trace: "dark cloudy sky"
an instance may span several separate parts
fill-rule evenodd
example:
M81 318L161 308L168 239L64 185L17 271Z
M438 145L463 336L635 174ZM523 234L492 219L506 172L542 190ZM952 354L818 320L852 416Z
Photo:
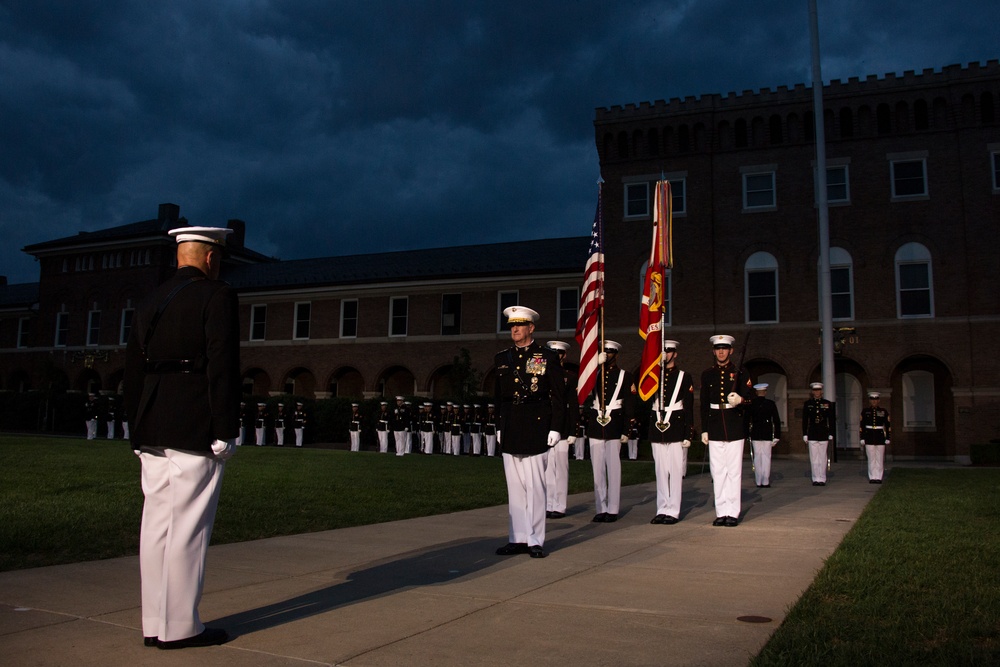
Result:
M160 202L175 202L193 225L222 225L231 217L248 222L248 246L285 259L589 234L599 172L593 136L594 107L810 82L808 0L519 1L379 0L0 0L0 272L12 283L37 281L37 263L19 250L25 245L155 217ZM999 58L1000 1L968 0L948 5L922 0L818 0L824 81Z

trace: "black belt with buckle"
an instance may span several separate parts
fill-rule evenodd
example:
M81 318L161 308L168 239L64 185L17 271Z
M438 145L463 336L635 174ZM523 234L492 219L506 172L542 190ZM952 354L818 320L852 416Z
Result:
M145 368L145 372L151 374L180 374L201 373L205 373L205 364L203 360L199 359L176 359L172 360L146 361Z

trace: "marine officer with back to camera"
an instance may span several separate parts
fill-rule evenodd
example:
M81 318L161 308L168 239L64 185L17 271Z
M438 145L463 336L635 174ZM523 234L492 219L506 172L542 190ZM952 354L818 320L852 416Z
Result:
M214 522L225 463L235 450L240 420L239 318L236 292L218 278L229 228L183 227L168 232L177 240L177 272L137 308L127 347L124 392L133 448L140 459L144 499L139 546L144 645L170 649L216 645L229 640L224 628L206 628L199 618L198 607L203 588L206 557Z
M566 390L563 369L555 352L538 344L532 339L539 313L523 306L512 306L504 310L510 329L513 346L497 354L494 361L496 372L495 397L499 410L498 429L508 493L509 529L509 543L495 551L499 556L527 553L533 558L544 558L546 487L545 471L548 449L556 445L562 438L559 430L564 420Z

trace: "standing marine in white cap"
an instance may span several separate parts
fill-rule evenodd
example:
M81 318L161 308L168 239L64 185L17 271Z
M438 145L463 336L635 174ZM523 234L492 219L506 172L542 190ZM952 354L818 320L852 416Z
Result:
M564 373L556 352L534 342L533 335L538 315L534 310L520 306L513 306L504 310L514 345L495 356L494 365L496 375L495 396L499 411L498 429L508 493L509 527L509 542L496 551L497 555L511 555L527 553L533 558L544 558L546 488L545 469L548 449L559 443L566 405Z
M577 376L566 368L565 363L570 344L563 341L552 340L545 345L557 353L564 372L565 385L569 388L565 393L566 405L564 420L559 430L561 438L557 445L549 448L546 469L546 487L547 493L546 518L559 519L565 517L568 491L568 466L569 448L575 441L575 431L579 416L579 408L576 392L571 389L577 385Z
M694 390L691 376L677 367L679 342L672 340L663 340L663 362L662 385L653 397L648 434L655 464L657 496L656 513L650 523L670 525L677 523L680 517L682 485L686 465L684 453L690 446L694 433Z
M714 335L710 339L716 364L702 373L700 394L702 427L701 441L708 447L714 489L716 518L712 525L733 527L738 525L741 508L741 489L743 444L746 436L742 404L752 399L754 394L749 373L731 361L734 337L726 335Z
M868 392L869 406L862 411L859 424L860 434L860 444L865 450L868 461L868 471L870 483L881 484L884 474L884 462L885 450L891 441L891 432L889 412L880 406L880 393L876 391Z
M775 402L766 397L768 383L760 383L753 386L757 395L753 398L746 410L747 432L751 443L755 481L758 488L770 488L771 450L778 443L781 426L780 416Z
M170 231L177 241L177 272L137 307L127 347L124 392L133 448L140 458L144 501L140 535L141 611L144 645L170 649L216 645L229 640L225 629L204 627L197 609L203 589L205 561L212 532L226 459L234 453L239 432L241 391L238 299L235 291L219 279L226 235L233 231L225 228L184 227Z
M802 424L803 440L807 445L809 454L812 482L814 486L825 486L827 479L828 447L831 443L835 446L836 423L834 403L823 398L823 384L819 382L813 382L810 387L813 396L804 403Z

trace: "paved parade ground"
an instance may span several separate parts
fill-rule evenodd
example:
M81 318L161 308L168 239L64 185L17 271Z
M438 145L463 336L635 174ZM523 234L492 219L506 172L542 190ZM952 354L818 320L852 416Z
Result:
M649 525L655 509L655 484L623 487L621 517L615 524L593 523L593 494L572 495L565 519L547 521L546 559L493 554L506 540L507 510L501 506L395 522L211 547L201 614L206 625L224 627L234 639L222 646L168 652L144 647L140 628L138 556L0 573L0 660L6 665L311 665L387 666L414 665L741 665L758 652L880 487L868 483L864 461L836 463L825 487L812 487L805 459L775 459L770 489L755 488L748 460L744 468L741 523L737 528L715 527L709 473L685 479L681 520L677 525Z

